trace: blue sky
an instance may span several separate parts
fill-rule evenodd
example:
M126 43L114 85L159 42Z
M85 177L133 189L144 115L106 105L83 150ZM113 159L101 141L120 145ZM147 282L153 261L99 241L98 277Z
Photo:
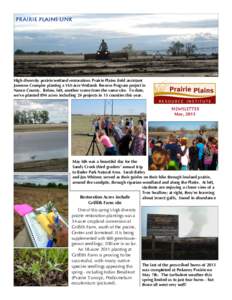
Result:
M49 122L55 123L59 123L64 121L67 122L68 120L68 101L66 100L15 100L14 103L14 111L23 111L36 110L38 111L43 110L47 110L49 113Z
M111 114L112 102L112 100L77 100L72 100L72 114L97 115L103 115L104 113L104 105L105 101L106 101L106 114ZM117 100L113 100L113 105L114 115L138 115L141 113L146 113L146 101L144 100L121 100L115 99Z
M179 215L179 236L184 237L188 236L197 237L201 236L204 237L218 237L218 210L216 206L212 206L208 207L204 206L192 206L184 207L176 206L171 207L161 206L162 207L152 206L154 207L147 206L142 208L141 212L142 236L147 236L147 214L168 214Z
M183 128L191 130L199 130L202 125L207 126L207 128L211 128L217 122L207 121L179 121L181 122L175 121L156 121L152 122L149 122L149 127L154 127L154 128L162 126L164 126L171 130L178 130L183 127Z
M68 183L68 179L67 175L15 175L14 178L14 182L17 183L21 184L27 182L33 183L35 184L46 185L51 182L58 184L61 183L67 185Z
M98 49L101 38L107 41L110 51L119 51L131 42L136 50L147 50L154 51L167 49L172 41L192 42L196 44L198 48L218 47L218 19L216 14L79 14L72 16L72 23L58 22L25 22L15 23L14 42L14 48L26 51L37 51L41 50L52 51L63 51L67 53L79 53L94 52ZM48 15L30 15L33 16L50 16Z

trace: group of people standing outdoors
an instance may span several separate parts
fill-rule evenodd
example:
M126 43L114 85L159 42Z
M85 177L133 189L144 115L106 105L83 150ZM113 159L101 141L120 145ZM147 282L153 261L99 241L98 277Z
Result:
M171 133L167 139L163 140L159 137L149 140L149 169L152 170L216 170L218 166L218 143L217 139L213 136L207 136L204 131L200 130L198 135L190 141L187 137L177 137Z
M140 117L135 121L133 117L129 117L125 118L121 117L118 121L108 116L97 117L97 118L93 120L92 125L96 134L96 142L103 145L105 149L104 155L121 155L125 156L130 155L137 156L142 155L146 155L146 118L143 116Z

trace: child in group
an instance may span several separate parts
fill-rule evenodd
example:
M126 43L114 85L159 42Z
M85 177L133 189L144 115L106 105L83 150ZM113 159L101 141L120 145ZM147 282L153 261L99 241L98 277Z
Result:
M149 170L166 170L169 161L169 157L167 151L163 150L164 149L161 149L154 151L151 157L151 163L149 165Z
M196 145L196 140L194 139L193 138L192 145L189 149L189 161L190 159L189 165L189 169L192 170L198 170L198 164L199 166L198 159L198 149Z
M211 168L212 163L213 159L213 153L211 147L211 142L210 138L209 138L207 143L205 144L204 149L204 170L210 170Z
M171 134L168 139L168 143L166 144L164 148L168 153L171 161L175 161L178 165L181 155L181 148L179 144L178 145L178 141L175 136Z
M101 129L97 132L96 133L96 139L97 143L101 143L104 146L105 150L104 155L117 155L117 152L115 147L111 142L110 138L108 137L103 129Z
M213 158L211 166L211 170L216 170L218 166L218 142L216 138L212 137L212 143L211 147L213 154Z
M181 155L180 160L181 166L181 170L188 170L189 156L189 151L187 145L187 138L182 138L180 139L181 151Z
M143 132L143 128L140 126L134 126L133 135L133 140L131 145L130 152L133 155L144 155L144 151L146 138Z
M204 154L204 169L207 170L216 170L217 166L218 155L217 140L213 137L209 137L208 140L207 144L205 145Z
M200 170L204 170L204 146L203 139L202 137L198 137L197 140L197 144L196 144L198 151L198 169Z

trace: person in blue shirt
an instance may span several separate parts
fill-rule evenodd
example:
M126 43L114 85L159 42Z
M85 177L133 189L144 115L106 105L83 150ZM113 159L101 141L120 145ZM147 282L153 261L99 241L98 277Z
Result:
M204 170L204 146L203 139L202 137L198 137L197 140L197 144L196 146L198 150L198 169L200 170Z

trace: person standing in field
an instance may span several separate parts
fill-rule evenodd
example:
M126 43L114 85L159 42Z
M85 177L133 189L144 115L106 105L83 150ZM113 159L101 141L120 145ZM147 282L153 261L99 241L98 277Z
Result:
M202 138L204 144L207 140L207 135L206 134L207 132L206 131L201 129L201 131L200 129L197 137L198 138Z
M143 128L144 124L144 121L142 117L140 117L140 119L138 121L138 125L142 126Z
M118 150L119 144L121 140L124 135L124 134L121 128L114 122L111 123L112 134L113 138L114 138L117 150Z
M143 128L140 126L134 126L133 133L133 140L130 149L130 153L133 155L144 155L144 151L146 138L143 132Z
M125 128L125 134L121 139L119 142L118 147L119 155L128 155L129 153L129 148L132 138L132 132L130 128L126 127Z
M128 118L126 118L125 125L127 127L129 127L130 126L130 122Z
M122 129L124 126L124 121L123 117L121 117L118 124L120 126L118 127Z
M132 117L131 116L129 123L129 128L131 128L132 129L134 125L134 122Z
M100 117L97 117L94 121L93 126L94 124L94 131L97 132L99 130L100 126Z
M109 136L109 131L110 121L108 116L106 117L105 118L104 125L104 129L107 136Z

